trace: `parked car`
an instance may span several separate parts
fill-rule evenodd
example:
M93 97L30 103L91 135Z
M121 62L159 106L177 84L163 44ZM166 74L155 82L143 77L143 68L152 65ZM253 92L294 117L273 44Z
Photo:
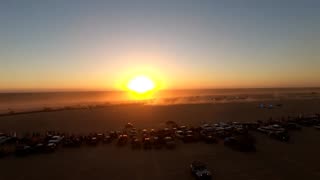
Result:
M130 122L126 124L125 127L127 129L133 128L134 127L132 123L131 124Z
M162 139L159 138L161 137L155 136L151 139L153 139L153 144L156 149L160 149L162 146Z
M117 143L118 146L122 146L126 144L128 140L128 136L125 134L121 135L119 135Z
M56 135L57 136L52 136L48 142L49 143L59 144L64 138L64 136L60 136Z
M0 145L3 144L5 144L10 138L11 137L4 136L0 136Z
M246 122L241 124L243 125L243 126L248 129L253 130L257 129L259 125L257 122Z
M133 149L137 149L141 148L141 143L139 139L137 138L133 138L131 142L131 145Z
M144 149L151 149L152 147L151 139L148 137L144 137L143 140L143 145Z
M218 141L214 136L210 135L206 135L205 137L204 135L204 141L208 144L217 143Z
M194 177L199 180L208 180L212 178L212 174L211 173L208 169L205 163L199 161L195 161L193 162L192 162L190 166L191 172Z
M148 130L147 129L143 129L142 132L142 134L147 134L148 132Z
M302 129L301 126L300 126L296 123L288 123L284 125L285 128L289 130L301 130Z
M183 142L188 143L194 142L195 140L195 138L193 134L188 134L186 135L182 138Z
M18 156L24 156L29 155L33 153L33 148L31 146L25 145L20 145L16 146L15 154Z
M109 135L112 139L114 139L118 138L118 135L116 131L111 131L110 130Z
M273 132L269 132L269 133L268 135L273 138L284 142L288 142L290 138L290 137L287 133L280 131L275 131Z
M71 137L73 138L65 138L63 142L63 146L68 147L78 147L80 146L82 142L81 142L80 138L76 137Z
M172 149L175 148L176 144L173 138L169 136L168 136L164 138L165 144L168 149Z
M132 129L129 131L129 135L131 138L137 136L138 134L137 130Z
M102 143L108 144L112 142L112 137L110 135L106 135L106 137L105 135L102 141L104 142Z
M172 121L167 121L166 124L168 127L177 128L178 126L178 124L176 122Z
M181 139L185 138L184 137L184 132L182 130L178 130L175 132L175 136Z
M55 143L48 143L46 146L46 152L54 152L56 150L57 146Z
M46 150L46 148L44 144L43 143L39 143L37 144L33 147L33 151L36 153L44 153Z
M98 144L98 140L97 137L94 136L92 137L89 136L87 140L87 144L90 145L94 146Z
M102 141L104 137L104 134L103 133L99 133L94 136L96 137L98 141Z
M184 125L177 128L180 130L184 130L183 131L187 129L187 126Z

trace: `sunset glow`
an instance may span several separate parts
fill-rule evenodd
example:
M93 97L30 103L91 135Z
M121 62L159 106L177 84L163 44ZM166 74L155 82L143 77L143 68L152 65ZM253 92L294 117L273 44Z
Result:
M184 89L262 88L320 87L320 50L320 0L309 3L302 1L275 4L266 0L262 3L201 1L196 3L179 0L161 1L143 1L135 2L131 0L113 1L82 1L77 3L66 1L30 1L22 3L7 1L0 6L0 23L4 28L0 28L0 44L4 46L0 50L0 92L61 91L120 91L140 93L149 92L151 86L154 86L152 92L165 90ZM139 75L147 76L154 83L146 82L141 83L133 81L129 88L128 83Z
M154 89L155 87L155 83L149 78L145 76L138 76L129 81L128 85L128 89L137 93L145 93Z

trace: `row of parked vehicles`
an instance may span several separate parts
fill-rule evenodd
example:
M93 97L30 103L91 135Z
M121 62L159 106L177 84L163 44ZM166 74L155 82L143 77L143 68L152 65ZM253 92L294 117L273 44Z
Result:
M289 131L294 130L301 130L303 126L307 126L308 127L312 126L316 128L316 129L320 129L320 115L318 114L306 115L302 115L302 114L297 117L293 118L291 117L287 117L287 119L282 118L281 120L275 120L269 119L271 120L263 122L258 120L259 126L257 129L257 131L267 135L272 138L275 139L286 142L288 142L290 138L289 133Z
M247 123L231 122L227 123L222 122L209 125L211 124L205 124L200 127L202 128L201 133L207 136L205 137L217 137L216 142L219 141L223 141L224 145L238 151L255 151L255 140L254 138L249 132L251 125Z
M299 130L303 126L309 126L320 127L320 114L312 115L301 115L297 117L288 117L287 119L250 122L222 122L210 124L203 124L198 127L192 127L182 126L172 121L166 122L166 127L161 129L137 129L130 123L126 124L121 131L112 131L105 133L91 133L87 135L70 135L51 131L44 134L34 133L20 137L15 133L8 134L0 133L0 157L15 153L18 156L23 156L31 154L46 153L54 152L58 147L79 147L83 145L95 146L99 144L114 144L120 147L129 145L133 149L159 149L163 148L170 149L174 149L178 142L188 143L203 142L210 144L221 142L226 146L239 151L255 151L255 139L252 135L251 131L257 131L267 135L272 138L282 141L289 141L290 137L288 132L291 130Z
M59 144L63 141L64 137L63 136L47 134L47 135L43 137L36 133L29 137L19 137L15 134L17 133L12 134L8 134L0 133L0 157L14 153L18 156L23 156L31 154L40 153L45 153L54 152Z

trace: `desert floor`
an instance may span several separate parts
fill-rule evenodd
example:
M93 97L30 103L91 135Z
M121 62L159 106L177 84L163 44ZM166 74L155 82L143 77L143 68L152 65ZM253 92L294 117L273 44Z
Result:
M194 179L190 174L189 165L193 160L200 160L206 162L214 175L214 179L260 180L305 179L320 179L320 155L320 132L312 128L303 128L303 131L290 132L292 140L288 143L279 142L261 134L253 132L257 139L257 153L244 153L235 151L225 147L222 143L209 145L204 143L184 144L180 142L175 150L162 149L158 150L133 150L129 147L118 147L114 145L100 145L96 147L83 147L76 149L60 149L56 152L51 154L37 155L20 158L12 156L0 159L0 180L10 180L31 179L35 180L52 179L66 180L76 179L80 180L89 179L97 180L102 179ZM77 133L100 132L121 129L125 123L131 122L138 128L162 128L167 120L173 120L180 124L195 126L205 122L230 121L245 121L266 120L271 117L276 118L296 115L300 113L320 113L320 100L285 100L283 101L273 101L267 103L282 103L284 107L271 109L258 109L259 102L181 105L161 106L126 105L112 106L103 108L87 110L83 109L7 116L0 117L0 131L13 131L22 132L54 130Z

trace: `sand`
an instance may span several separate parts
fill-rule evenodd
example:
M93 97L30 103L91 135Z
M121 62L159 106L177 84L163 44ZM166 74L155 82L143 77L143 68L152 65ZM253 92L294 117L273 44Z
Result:
M101 145L97 147L83 147L76 149L60 149L52 154L38 155L21 158L11 157L0 159L0 180L33 179L57 179L61 180L80 179L92 179L96 180L103 179L193 179L189 170L189 164L194 160L200 160L206 162L209 168L214 174L214 179L235 179L239 180L258 179L320 179L320 157L318 153L320 149L320 132L312 128L303 128L302 132L291 132L292 140L288 143L279 142L258 133L253 133L257 138L257 153L245 153L234 151L220 144L207 145L203 143L187 144L179 143L175 150L132 150L129 146L121 148L113 145ZM271 109L258 109L259 102L208 104L177 105L167 106L153 106L133 105L113 106L102 108L87 110L82 109L7 116L0 117L0 131L15 131L20 132L54 130L69 132L84 133L96 131L102 132L113 129L120 129L126 122L132 122L139 128L155 128L162 127L166 121L171 120L183 124L196 126L204 122L229 121L246 121L265 120L271 117L275 118L302 113L311 113L320 112L320 100L287 100L267 102L268 103L282 103L284 107Z

